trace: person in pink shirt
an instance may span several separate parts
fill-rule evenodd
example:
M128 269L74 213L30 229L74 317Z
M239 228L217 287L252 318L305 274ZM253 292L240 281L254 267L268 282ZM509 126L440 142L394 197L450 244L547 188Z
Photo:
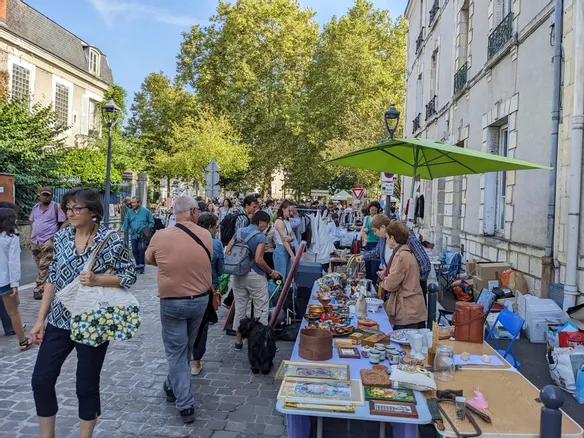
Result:
M32 230L31 235L31 251L38 268L38 272L33 293L35 300L41 300L45 282L48 276L48 268L53 259L53 238L55 234L61 227L65 225L66 219L65 215L57 203L53 201L53 190L49 187L42 187L39 192L39 201L32 209L29 219L31 223Z

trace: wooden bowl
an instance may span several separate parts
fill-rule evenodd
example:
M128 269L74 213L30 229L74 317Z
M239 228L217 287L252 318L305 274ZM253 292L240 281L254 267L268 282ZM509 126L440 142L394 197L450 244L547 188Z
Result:
M320 316L321 315L325 312L323 305L311 304L309 305L308 306L308 313Z

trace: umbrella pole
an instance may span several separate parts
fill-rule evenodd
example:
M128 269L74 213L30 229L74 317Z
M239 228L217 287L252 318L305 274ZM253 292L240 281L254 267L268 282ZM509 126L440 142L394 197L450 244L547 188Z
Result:
M413 223L415 212L415 186L418 167L419 152L419 148L416 147L414 151L413 177L411 186L410 197L410 203L408 211L408 218L407 216L408 221Z

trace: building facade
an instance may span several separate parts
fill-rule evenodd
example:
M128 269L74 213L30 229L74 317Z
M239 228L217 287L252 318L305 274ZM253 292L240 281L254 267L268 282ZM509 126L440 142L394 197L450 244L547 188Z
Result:
M410 0L406 10L409 27L407 54L407 83L404 132L409 137L429 138L458 146L549 165L551 157L550 138L552 123L552 108L554 37L554 0ZM443 250L463 251L466 259L505 261L525 274L530 290L542 294L542 260L546 246L550 173L546 170L513 171L446 178L419 182L419 193L424 194L427 208L422 230ZM567 188L573 99L574 91L569 87L573 81L573 10L578 0L564 0L563 37L562 103L556 187L556 200L553 257L557 272L549 271L547 281L565 282L567 231ZM578 262L578 290L584 291L583 263ZM404 193L409 194L411 180L403 183Z
M79 135L100 134L101 126L98 102L102 102L104 94L113 82L112 72L105 55L97 48L77 37L25 3L21 0L0 0L0 72L4 71L8 73L7 90L12 98L29 101L31 105L38 102L44 105L52 104L62 125L69 127L66 133L68 146L75 145Z

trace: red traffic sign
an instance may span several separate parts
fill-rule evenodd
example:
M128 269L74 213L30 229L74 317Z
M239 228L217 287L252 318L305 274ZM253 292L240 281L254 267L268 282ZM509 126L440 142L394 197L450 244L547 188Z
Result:
M382 172L381 175L381 182L393 182L395 179L396 175L392 173L386 172Z
M357 199L357 200L361 200L364 194L365 190L364 188L352 188L352 191L353 197Z

